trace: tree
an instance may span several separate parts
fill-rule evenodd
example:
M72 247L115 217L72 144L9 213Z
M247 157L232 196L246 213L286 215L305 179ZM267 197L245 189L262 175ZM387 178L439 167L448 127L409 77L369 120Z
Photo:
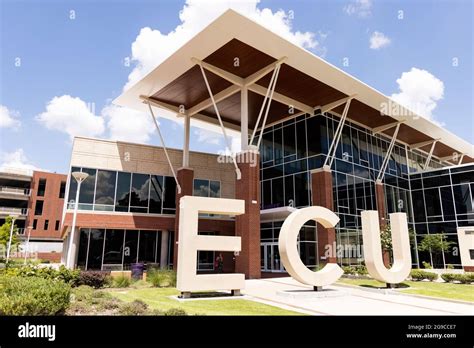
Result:
M438 234L431 234L425 235L422 241L418 245L418 250L421 251L431 252L434 256L439 257L444 252L449 252L454 242L447 241L443 232Z
M0 244L4 249L5 251L8 246L9 241L10 237L11 227L13 219L13 218L9 216L5 218L5 223L1 226L0 227ZM19 244L20 241L18 237L18 228L14 224L11 246L12 250L15 245Z
M391 227L390 223L387 222L384 227L380 232L380 236L381 244L383 250L391 252L392 250L392 238ZM409 234L410 244L412 246L414 245L415 235L415 231L411 228L408 229Z

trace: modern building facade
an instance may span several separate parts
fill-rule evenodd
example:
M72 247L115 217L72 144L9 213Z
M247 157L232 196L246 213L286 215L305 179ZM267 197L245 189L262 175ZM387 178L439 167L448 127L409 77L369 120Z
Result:
M20 248L23 252L27 251L28 258L36 258L53 262L59 262L61 258L62 247L61 226L62 213L67 176L62 174L28 170L12 169L0 173L0 225L4 223L7 216L16 216L15 224L21 239Z
M340 221L336 228L327 228L310 221L300 231L298 246L302 261L312 270L326 263L357 264L363 262L360 212L367 210L378 210L381 228L389 223L389 213L405 211L411 231L413 266L420 266L424 260L438 267L452 266L462 268L457 235L463 228L473 226L474 151L473 146L430 121L396 104L387 97L344 72L233 11L228 10L117 99L114 103L154 115L154 108L167 109L184 121L183 150L82 138L75 138L69 172L84 171L90 175L81 187L73 252L78 267L90 269L125 269L133 262L159 263L163 266L175 265L179 243L179 200L184 194L241 199L245 201L245 214L232 218L202 215L199 224L199 233L241 236L242 248L239 254L225 253L225 270L244 273L248 279L285 272L278 253L278 235L283 221L295 209L313 205L329 208L338 214ZM229 133L240 134L241 151L224 164L219 156L190 152L189 147L190 122L196 125L221 132L227 142ZM418 245L428 234L438 234L453 243L453 248L439 253L419 250ZM198 271L213 271L215 253L198 252ZM67 242L71 236L73 210L71 205L65 208L62 233ZM69 177L67 202L75 195L76 185ZM343 253L338 253L338 246L343 246Z

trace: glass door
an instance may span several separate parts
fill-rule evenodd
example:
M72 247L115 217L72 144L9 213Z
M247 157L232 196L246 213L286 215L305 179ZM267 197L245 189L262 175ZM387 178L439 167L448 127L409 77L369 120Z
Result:
M261 243L261 270L265 272L283 272L284 268L281 262L278 246L278 243L274 242L270 243Z

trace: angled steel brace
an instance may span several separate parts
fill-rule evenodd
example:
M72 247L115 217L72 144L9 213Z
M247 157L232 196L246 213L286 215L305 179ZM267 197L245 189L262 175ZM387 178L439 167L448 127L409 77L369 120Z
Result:
M399 122L396 127L395 131L393 135L388 149L384 159L378 175L376 179L376 182L381 182L383 178L391 156L398 134L400 128L401 122Z
M268 86L267 91L264 97L260 111L256 122L255 127L252 133L250 141L250 144L253 144L253 141L260 122L261 117L267 101L269 94L273 94L274 88L276 84L274 84L274 80L276 80L276 76L278 75L279 66L277 66L273 71L273 73ZM269 103L271 102L271 98L270 97ZM262 129L263 131L263 127L259 127Z
M340 140L342 134L342 130L344 126L345 122L349 109L351 101L353 97L350 97L346 102L342 115L332 141L329 149L328 154L323 165L323 168L329 166L327 167L331 168L336 152L337 146Z
M211 89L205 72L202 63L204 62L199 62L198 64L201 70L202 75L204 80L213 105L215 111L222 130L225 141L228 148L230 150L232 149L231 144L227 136L227 134L221 117ZM242 179L241 178L241 172L239 168L238 167L235 157L232 156L233 162L238 180Z
M431 149L430 147L430 152L428 154L427 158L423 167L423 170L425 170L427 169L432 157L434 149L438 140L435 140L432 144Z
M164 150L165 154L166 157L171 170L177 186L178 194L181 194L181 187L178 181L177 177L170 159L167 150L159 125L155 117L151 104L149 100L147 100L147 102L150 112L150 114L152 118L156 128L161 141L162 146Z

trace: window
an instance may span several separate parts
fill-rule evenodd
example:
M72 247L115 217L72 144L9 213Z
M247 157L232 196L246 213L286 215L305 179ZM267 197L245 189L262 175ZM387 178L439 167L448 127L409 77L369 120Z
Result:
M65 181L61 181L60 187L59 198L64 198L65 196L66 183Z
M44 223L44 230L48 230L49 224L49 220L45 220Z
M82 182L80 189L79 197L80 209L88 210L92 210L92 206L94 199L94 194L96 178L96 169L83 168L82 171L90 175ZM75 181L74 177L71 179Z
M119 172L117 180L117 186L115 202L115 211L128 212L130 197L130 193L131 173L127 173Z
M109 211L113 211L114 202L115 196L115 190L116 178L117 172L113 171L99 170L97 172L97 178L94 210Z
M148 231L140 230L140 236L139 247L138 262L149 262L153 263L157 262L157 232L155 231Z
M218 181L212 181L204 179L194 179L193 188L193 196L204 197L210 197L219 198L220 196L220 182Z
M45 195L46 183L46 179L40 179L39 181L37 193L37 196L41 196L41 197Z
M164 194L163 176L153 175L151 177L150 195L149 208L149 213L161 214L162 210L163 192Z
M132 263L138 262L137 261L138 243L139 231L135 230L128 230L125 232L125 236L124 259L124 265L129 265Z
M163 214L174 214L176 210L176 183L174 177L172 177L166 176L168 177L164 177L165 197L163 204Z
M123 249L124 239L124 230L106 230L104 251L104 255L103 264L122 264Z
M33 222L33 228L32 226L33 230L35 230L37 229L37 219L34 219Z
M58 220L56 220L55 225L55 231L58 231L60 226L60 221Z
M130 212L138 212L147 213L148 203L149 187L150 177L149 175L133 173L132 177L132 181L130 201Z
M35 215L42 215L43 210L43 206L44 202L45 201L39 200L36 201L35 210Z

